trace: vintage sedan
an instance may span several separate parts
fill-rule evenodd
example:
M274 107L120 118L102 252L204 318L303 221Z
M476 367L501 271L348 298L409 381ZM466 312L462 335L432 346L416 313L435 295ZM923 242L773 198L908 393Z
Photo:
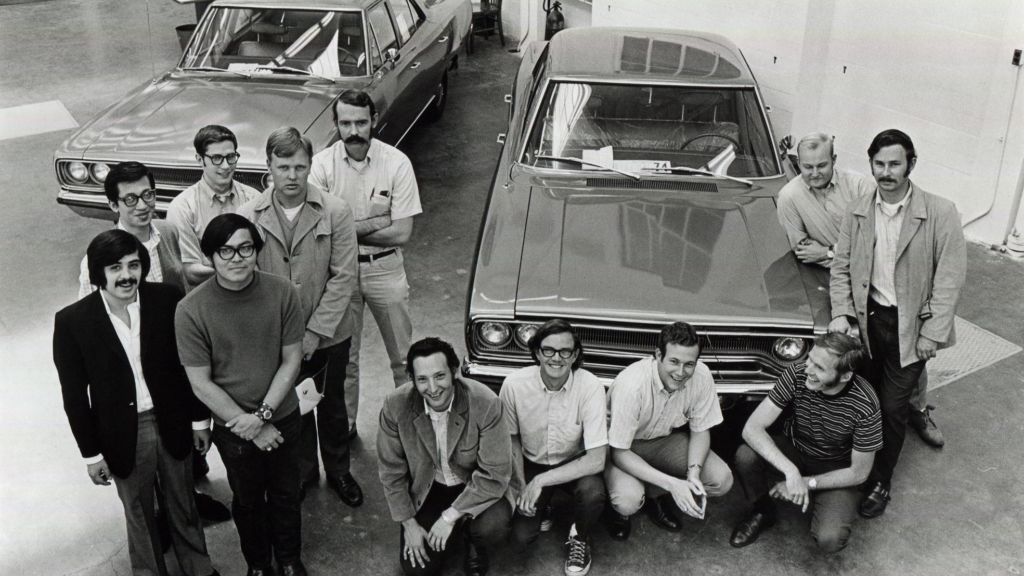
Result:
M318 152L337 140L330 106L344 89L359 88L370 92L380 116L375 136L386 142L397 145L421 117L440 117L447 99L448 71L457 65L457 53L469 34L471 15L470 0L218 0L206 12L177 66L150 82L146 82L88 121L55 151L55 169L60 188L56 201L87 217L114 218L101 189L110 165L129 160L142 161L154 171L158 192L157 211L164 214L172 197L202 178L192 141L198 129L210 124L226 125L238 136L240 157L235 179L261 189L266 183L267 172L264 148L267 136L281 126L294 126L307 135Z
M622 368L655 350L659 329L676 320L692 323L703 339L702 359L714 373L720 395L732 400L765 394L785 367L804 359L815 334L826 330L828 319L827 272L802 265L793 256L776 215L775 197L788 179L757 84L740 51L726 39L716 35L659 30L590 28L561 31L549 42L533 43L526 51L510 95L510 121L484 215L467 300L465 374L497 386L510 371L530 363L527 343L539 324L555 316L570 320L582 338L586 352L584 366L609 383Z

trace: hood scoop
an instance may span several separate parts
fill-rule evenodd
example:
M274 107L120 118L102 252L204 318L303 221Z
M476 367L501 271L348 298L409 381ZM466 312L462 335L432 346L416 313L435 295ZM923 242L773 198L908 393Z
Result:
M587 188L605 188L647 190L662 190L709 193L718 193L718 186L712 182L702 182L667 180L642 180L638 181L624 178L586 178L586 184Z

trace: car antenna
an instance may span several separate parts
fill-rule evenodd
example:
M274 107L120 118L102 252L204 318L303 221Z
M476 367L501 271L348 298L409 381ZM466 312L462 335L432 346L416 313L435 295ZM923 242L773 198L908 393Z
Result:
M152 75L152 81L154 84L157 80L153 47L153 38L150 14L150 0L146 0L147 27L149 36L149 51Z

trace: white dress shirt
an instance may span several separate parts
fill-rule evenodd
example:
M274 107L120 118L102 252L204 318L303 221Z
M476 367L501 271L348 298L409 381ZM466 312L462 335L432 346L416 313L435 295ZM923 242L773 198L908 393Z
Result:
M447 486L456 486L464 483L451 471L448 459L447 441L448 419L451 408L451 402L445 411L441 412L434 411L424 402L424 407L430 418L434 430L441 469L435 472L435 480L442 483Z
M880 194L876 192L875 201L875 228L874 261L871 272L869 297L882 306L897 307L897 301L894 278L898 244L907 206L913 189L910 183L907 193L901 201L892 205L883 201Z

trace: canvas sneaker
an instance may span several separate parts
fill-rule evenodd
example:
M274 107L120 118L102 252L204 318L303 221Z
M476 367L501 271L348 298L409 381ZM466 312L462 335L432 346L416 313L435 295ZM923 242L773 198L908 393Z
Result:
M570 530L569 537L567 544L567 557L564 572L566 576L585 576L589 571L591 563L591 552L588 543L580 540L576 538L577 535L574 523Z
M540 510L541 518L541 522L539 528L540 532L546 532L551 530L553 526L553 510L551 505L546 505Z

